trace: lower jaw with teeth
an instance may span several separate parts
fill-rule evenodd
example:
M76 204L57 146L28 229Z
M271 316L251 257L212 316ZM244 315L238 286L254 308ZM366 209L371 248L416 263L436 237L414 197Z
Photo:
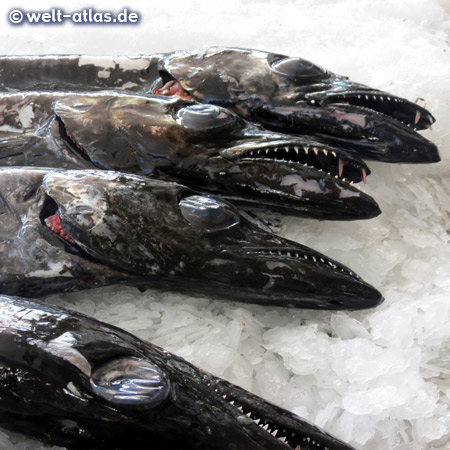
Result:
M294 450L307 450L313 448L320 450L329 450L331 449L312 438L301 433L297 433L288 429L282 427L279 427L269 421L264 420L256 414L248 411L247 409L241 406L234 400L230 401L228 395L222 395L223 399L228 401L229 404L238 410L241 415L245 415L249 419L250 419L263 430L277 439L282 443Z

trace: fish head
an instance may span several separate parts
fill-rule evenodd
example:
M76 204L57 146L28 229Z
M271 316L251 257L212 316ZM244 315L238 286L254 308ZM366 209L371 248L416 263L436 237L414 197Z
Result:
M95 260L153 285L162 284L202 295L213 295L245 302L322 309L356 309L374 307L382 301L381 294L343 265L311 249L261 230L241 216L233 205L220 198L199 193L181 185L112 172L66 171L47 174L42 182L46 197L44 222L61 236Z
M285 135L265 130L244 120L232 111L216 105L200 104L178 98L127 96L91 96L58 99L54 107L66 143L99 168L132 172L178 181L194 188L220 194L239 206L249 209L264 209L280 213L326 219L349 220L371 218L380 213L379 207L371 197L351 184L365 180L370 171L364 162L330 146L312 139Z
M76 289L91 288L124 280L127 276L98 261L92 259L78 247L72 246L73 242L61 229L57 214L58 208L46 193L43 183L49 169L19 168L0 169L0 251L2 255L0 266L0 290L2 294L42 296L50 292L60 292Z
M389 162L422 163L439 162L439 154L436 146L415 131L431 127L435 120L431 113L421 106L400 97L357 83L328 71L304 59L255 50L214 47L202 50L178 51L161 58L158 65L161 80L155 84L154 91L166 95L177 95L203 102L219 104L233 109L247 119L259 122L268 129L290 133L319 136L331 145L355 153L361 157Z
M238 450L313 450L349 450L353 448L305 420L221 379L199 369L180 358L152 344L144 342L122 330L77 313L43 303L8 297L0 297L0 345L1 349L0 370L0 390L2 397L0 416L13 430L22 431L70 448L126 448L145 449L150 444L154 450L176 450L180 449L223 450L232 448Z

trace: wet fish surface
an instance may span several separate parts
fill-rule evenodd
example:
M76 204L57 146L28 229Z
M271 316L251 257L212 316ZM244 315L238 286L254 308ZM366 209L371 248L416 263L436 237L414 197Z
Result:
M351 446L335 438L311 423L254 395L247 391L199 369L182 359L154 345L139 339L123 330L72 311L37 301L5 296L0 297L0 424L12 430L36 437L48 443L65 446L70 449L115 450L135 449L174 450L300 450L353 450Z
M430 127L436 121L429 111L417 104L400 97L352 81L346 77L335 74L301 58L256 50L236 48L212 47L206 49L184 50L133 58L123 57L57 56L24 56L0 58L0 85L3 90L82 90L117 89L140 94L159 93L228 107L248 120L258 122L269 129L296 134L311 135L327 144L364 158L390 162L417 163L431 163L440 161L437 146L416 132Z
M198 190L219 194L243 209L323 219L346 220L366 219L374 217L380 213L379 207L369 195L358 190L353 183L365 182L370 171L364 162L341 151L313 139L270 132L257 125L248 122L229 110L215 105L202 104L173 97L133 95L108 91L90 93L40 92L0 94L0 166L26 166L80 169L94 168L120 171L180 182Z
M0 171L0 294L31 296L89 288L117 283L146 287L167 288L202 295L252 303L320 309L357 309L374 307L383 300L381 294L347 267L309 248L262 230L240 215L234 206L220 198L199 193L179 184L108 171L11 168Z

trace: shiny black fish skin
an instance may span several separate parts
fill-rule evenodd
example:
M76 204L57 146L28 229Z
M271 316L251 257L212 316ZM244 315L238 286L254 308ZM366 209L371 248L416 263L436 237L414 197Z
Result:
M246 210L260 210L319 219L350 220L373 218L380 213L379 207L370 196L360 191L349 182L363 181L370 172L363 162L333 148L310 139L270 132L244 120L229 110L213 105L206 105L180 99L157 96L142 96L111 92L78 93L40 92L0 94L0 166L28 166L78 169L91 168L114 170L180 182L196 189L219 194Z
M415 131L429 128L435 120L426 109L403 98L351 81L346 77L334 74L306 60L263 51L234 48L211 47L206 49L183 51L132 58L122 57L49 56L35 57L0 57L0 85L4 90L57 89L61 90L118 89L144 94L164 89L165 83L177 81L188 95L200 102L212 103L230 108L247 119L258 122L270 129L295 134L312 135L326 143L365 158L389 162L418 163L439 162L439 154L436 146Z
M154 345L144 341L118 328L69 310L35 301L0 295L0 425L36 437L48 443L65 446L71 450L89 449L94 450L182 450L305 450L352 450L353 447L337 439L305 420L221 379L199 369L182 359Z
M143 287L162 288L249 303L319 309L360 309L374 307L383 300L380 293L343 265L309 248L259 229L242 217L232 205L218 198L200 194L182 185L109 171L30 169L11 168L0 170L0 294L30 296L90 288L119 283Z

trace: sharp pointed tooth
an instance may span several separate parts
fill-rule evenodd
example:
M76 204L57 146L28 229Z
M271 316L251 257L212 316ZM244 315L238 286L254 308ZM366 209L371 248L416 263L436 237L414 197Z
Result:
M361 95L357 95L357 98L360 99L361 97Z
M229 402L233 407L235 403L235 401L234 400L233 400Z
M342 159L340 158L339 157L338 168L338 173L339 177L342 177L344 167L344 163Z
M314 262L317 262L317 259L313 256L312 258Z
M278 432L278 430L276 429L271 433L275 438Z
M309 151L309 149L305 147L304 150L306 155L308 155Z
M387 99L389 101L391 101L391 97L388 96Z
M289 152L289 147L284 147L285 150L288 154Z
M269 153L269 149L266 149L265 152L267 155Z
M250 412L246 414L246 417L250 418L251 416L251 412Z
M325 155L328 156L328 150L324 149L322 150Z
M377 100L377 96L373 95L373 99L376 100Z
M367 174L365 168L362 168L363 183L366 184L367 182Z
M283 436L278 438L281 442L285 443L286 442L286 438L287 437Z
M414 124L417 125L420 120L421 116L421 113L418 111L417 110L415 117Z
M277 152L278 150L278 148L275 148L274 151Z
M331 152L334 157L336 158L337 156L336 152L334 151Z
M314 147L313 150L316 156L317 154L318 156L318 149Z
M294 147L296 153L298 154L299 152L299 148L298 147Z
M369 96L367 95L365 95L366 100L369 100Z
M243 409L240 405L237 409L241 412L243 412Z
M262 426L263 429L267 431L269 426L267 423L266 425Z
M253 421L258 425L260 423L261 419L259 418Z
M223 395L222 398L225 399L228 397L225 395Z

